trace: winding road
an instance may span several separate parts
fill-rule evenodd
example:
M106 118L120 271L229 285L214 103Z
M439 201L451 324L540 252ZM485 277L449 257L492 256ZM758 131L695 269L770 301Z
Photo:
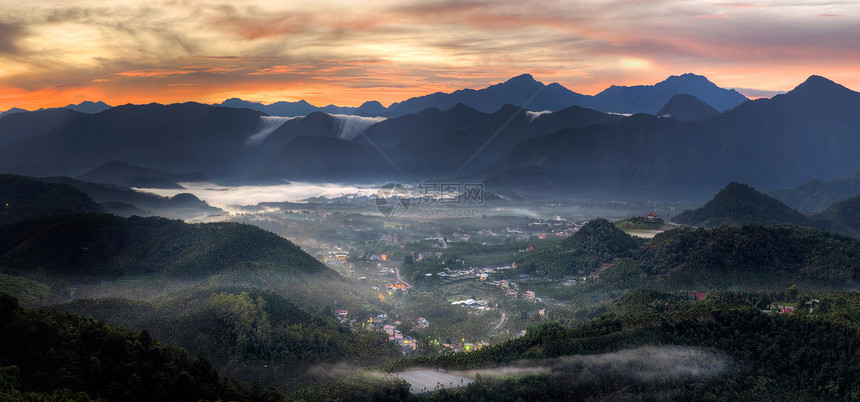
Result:
M502 311L501 314L501 319L499 323L494 327L493 331L495 331L499 329L504 323L506 319L506 315L504 311Z
M412 285L402 280L399 269L399 267L395 267L395 272L397 281L404 284L406 288L407 289L412 288Z

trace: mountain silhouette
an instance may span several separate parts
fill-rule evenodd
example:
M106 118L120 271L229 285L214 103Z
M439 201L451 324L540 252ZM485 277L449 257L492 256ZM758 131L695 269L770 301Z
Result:
M718 114L718 111L706 103L691 95L685 94L676 94L657 112L657 116L662 116L671 117L683 121L691 121L698 120Z
M244 149L247 138L259 123L261 113L252 110L214 107L193 103L169 105L152 104L118 106L97 114L84 116L59 124L45 134L25 139L0 149L0 171L36 176L48 176L57 175L76 176L109 162L118 161L133 165L155 169L180 172L199 171L211 177L233 173L247 164L240 151Z
M612 123L556 132L520 142L482 175L486 178L502 175L506 170L530 167L554 178L558 187L579 190L612 190L613 195L636 190L669 197L699 195L715 191L726 182L741 181L759 188L779 188L792 187L814 178L832 179L860 169L860 159L856 155L860 140L855 128L860 126L860 95L828 80L813 77L793 91L772 98L747 102L721 114L697 121L683 122L640 114Z
M35 137L46 133L57 125L87 115L83 113L63 108L37 111L30 112L26 111L5 115L0 119L0 147L13 143L19 140Z
M95 102L89 101L85 101L78 104L69 104L64 108L68 109L83 113L92 114L99 113L103 111L111 108L111 106L101 101Z
M467 89L459 90L449 94L439 92L395 103L388 107L388 116L399 116L420 111L432 107L442 110L446 110L460 103L482 112L491 113L498 111L502 106L509 104L533 110L559 110L569 106L581 103L586 96L571 91L556 83L546 85L537 81L530 74L524 74L512 78L503 83L496 84L480 90Z
M210 181L207 177L201 173L187 173L179 174L153 169L149 169L131 165L122 162L112 161L98 167L82 175L78 176L79 179L90 182L112 184L127 187L152 188L183 188L178 182L193 182Z
M657 114L660 108L666 104L676 94L687 94L695 97L721 112L732 108L749 100L737 91L719 88L705 77L689 73L678 76L671 76L665 80L654 85L624 86L612 86L594 96L585 106L591 108L608 112Z

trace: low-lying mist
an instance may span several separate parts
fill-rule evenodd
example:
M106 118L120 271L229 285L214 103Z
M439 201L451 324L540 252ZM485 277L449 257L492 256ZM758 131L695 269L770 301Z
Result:
M733 363L729 357L712 349L682 346L647 346L601 354L565 356L543 360L536 365L530 361L500 368L449 372L453 374L473 378L478 374L483 377L505 377L529 374L547 373L551 376L579 381L621 378L637 382L645 382L716 378L723 374Z

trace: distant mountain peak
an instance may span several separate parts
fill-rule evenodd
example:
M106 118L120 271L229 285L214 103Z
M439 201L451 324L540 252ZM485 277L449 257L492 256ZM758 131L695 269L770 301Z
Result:
M811 75L810 77L791 91L788 93L797 93L810 94L814 92L825 91L851 91L851 90L833 81L821 76L815 75Z
M677 85L675 84L688 85L696 85L709 88L718 88L718 86L712 82L705 76L699 75L692 73L685 73L678 76L673 75L656 85L664 84Z
M111 108L111 106L101 101L94 102L90 101L85 101L78 104L69 104L64 108L84 113L95 114Z
M679 76L670 76L669 79L674 78L694 79L703 81L707 81L710 82L707 77L693 73L684 73Z
M812 85L815 84L838 85L837 83L822 76L816 75L810 75L812 76L808 77L806 81L802 84L800 85L808 84Z
M365 102L356 109L353 114L361 116L366 116L370 117L383 115L387 110L380 102L373 100Z
M506 81L506 83L523 82L535 83L539 83L539 81L535 80L533 76L529 73L525 73L520 75L513 77Z

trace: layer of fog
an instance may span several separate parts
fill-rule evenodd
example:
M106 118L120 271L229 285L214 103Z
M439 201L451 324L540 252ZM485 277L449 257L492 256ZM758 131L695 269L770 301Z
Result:
M170 189L136 188L138 190L168 197L181 193L190 193L211 205L229 211L234 210L233 206L242 205L254 205L264 202L300 202L309 198L320 197L330 198L353 195L370 195L376 193L377 187L362 187L358 185L345 185L318 183L294 182L288 184L271 186L248 186L232 187L222 186L209 182L197 182L193 183L179 183L185 188L181 189Z
M477 373L483 377L499 377L518 376L526 374L546 373L554 377L572 378L577 381L596 380L608 378L616 379L621 378L637 382L647 382L673 380L707 379L719 377L733 364L731 359L724 354L712 349L697 347L675 346L646 346L643 347L602 354L566 356L539 361L537 366L534 362L523 362L515 365L492 369L461 371L452 371L451 374L474 378Z
M260 120L258 130L254 133L250 135L246 141L246 145L256 145L264 141L272 133L286 122L298 118L296 117L263 116L260 116Z
M525 111L527 117L529 118L529 122L533 121L540 116L552 113L552 111L548 110L545 110L537 112L531 111Z
M346 140L351 140L365 132L369 127L387 119L383 117L367 117L352 115L328 114L335 119L336 124L335 128L338 138Z

